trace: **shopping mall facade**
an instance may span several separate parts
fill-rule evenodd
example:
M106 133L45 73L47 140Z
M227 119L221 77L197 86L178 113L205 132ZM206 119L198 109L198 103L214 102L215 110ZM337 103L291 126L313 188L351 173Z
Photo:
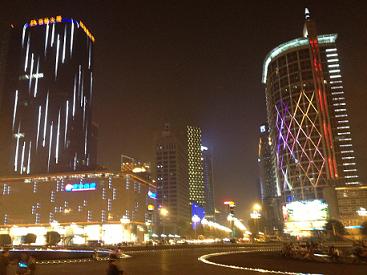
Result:
M152 232L152 227L154 223L154 215L156 192L156 187L152 182L142 178L133 173L115 173L104 171L93 171L89 172L81 172L61 173L27 176L4 177L0 178L0 234L10 234L14 244L20 244L22 237L31 232L37 236L36 244L45 244L45 234L49 231L56 231L60 233L61 237L70 239L72 244L81 244L98 241L107 244L115 244L125 242L142 242L148 239Z

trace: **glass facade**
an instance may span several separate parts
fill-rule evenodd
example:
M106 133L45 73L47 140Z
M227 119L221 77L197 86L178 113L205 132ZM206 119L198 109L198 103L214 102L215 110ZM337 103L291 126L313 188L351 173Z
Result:
M2 136L0 141L3 147L10 146L10 152L5 154L8 173L27 174L61 171L73 171L85 169L89 169L95 165L95 160L92 137L93 69L93 46L95 38L81 21L57 16L53 17L31 20L20 28L13 28L11 42L12 48L9 52L8 63L8 75L2 109Z
M359 184L352 140L349 120L344 92L338 53L336 43L337 34L317 36L313 22L309 17L304 26L309 29L307 37L297 39L284 43L269 53L264 64L263 81L266 86L266 98L268 119L276 177L280 189L286 201L322 198L322 188L330 185Z
M204 185L205 189L205 203L206 201L205 210L207 218L209 217L214 218L215 214L214 192L214 188L213 167L213 161L212 152L208 147L202 146L201 149L202 150L203 164Z

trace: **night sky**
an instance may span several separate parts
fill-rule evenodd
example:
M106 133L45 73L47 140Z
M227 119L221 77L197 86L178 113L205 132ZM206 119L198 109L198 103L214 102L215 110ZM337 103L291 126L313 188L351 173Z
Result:
M267 53L282 42L301 36L304 8L309 7L318 25L319 33L339 33L338 44L344 79L344 86L351 117L354 143L360 165L361 180L367 182L367 144L366 118L367 66L367 5L361 1L260 1L231 0L161 1L157 0L135 1L13 1L0 4L0 14L1 24L22 23L30 19L60 15L77 19L82 19L95 36L95 105L94 120L100 125L99 140L99 161L104 166L117 169L119 165L120 152L142 160L153 161L153 138L167 121L176 126L190 124L199 125L204 131L204 144L214 149L214 168L216 199L218 204L229 198L239 203L237 213L243 218L258 194L257 149L259 125L266 120L265 95L261 79L263 61Z

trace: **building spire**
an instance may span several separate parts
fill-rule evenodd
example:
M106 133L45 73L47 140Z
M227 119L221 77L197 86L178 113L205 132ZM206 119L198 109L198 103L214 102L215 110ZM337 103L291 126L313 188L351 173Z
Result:
M309 9L306 7L305 10L305 20L309 20L311 16Z
M317 37L316 25L312 19L311 18L311 14L308 8L305 8L305 12L304 15L305 21L303 31L303 36L306 38L313 38Z

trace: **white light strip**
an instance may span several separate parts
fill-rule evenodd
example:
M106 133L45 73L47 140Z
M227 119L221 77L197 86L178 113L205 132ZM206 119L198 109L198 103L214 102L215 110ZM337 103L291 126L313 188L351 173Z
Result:
M43 135L43 141L42 143L44 148L46 144L45 141L46 143L46 138L47 124L48 108L49 97L49 93L47 93L46 101L45 112L44 124Z
M64 63L65 59L66 45L67 33L67 29L65 24L64 36L63 43L63 50L62 59L62 63Z
M328 68L337 68L341 66L338 64L328 64Z
M30 140L29 147L28 157L27 168L27 174L30 174L31 168L30 170L31 162L31 155L32 143Z
M35 80L34 95L34 99L37 95L38 91L38 81L39 77L35 77L36 78ZM39 57L37 63L36 76L39 76ZM33 77L30 77L31 80Z
M22 32L22 49L24 46L25 33L27 28L27 24L24 24Z
M337 58L333 58L335 59L327 59L327 62L330 63L335 62L339 62L339 59Z
M48 170L49 172L50 166L51 153L52 147L52 143L53 127L53 122L51 122L50 131L49 149L48 160Z
M85 139L85 149L84 147L85 151L84 149L85 153L85 156L87 156L87 150L88 136L88 128L86 125Z
M32 52L31 56L31 60L30 73L29 75L31 76L33 75L34 59L34 55ZM32 79L34 78L30 77L29 79L29 93L31 88L32 83Z
M342 160L351 159L355 159L355 157L353 156L345 156L347 157L342 157ZM354 168L354 170L355 170L355 169ZM344 169L344 171L345 171L345 170Z
M48 55L47 54L48 39L49 33L49 24L46 25L45 41L44 52L44 56Z
M343 172L357 172L357 169L345 169L347 170L343 170Z
M332 90L337 89L343 89L343 86L332 86L330 87Z
M336 80L328 82L331 84L335 84L342 83L342 80Z
M354 150L349 150L345 151L341 151L342 154L353 153L354 153Z
M73 101L72 116L74 121L75 112L76 98L76 76L74 76L74 88Z
M83 130L85 126L85 122L86 110L86 98L84 95L83 99L84 97L83 112Z
M336 53L332 53L330 54L326 54L327 57L336 57L339 55Z
M89 44L89 52L88 65L88 69L92 68L91 67L91 50L92 46L91 48L92 43L90 41Z
M20 131L20 126L18 126L18 131L16 137L17 141L16 145L16 149L14 161L14 171L17 172L18 170L18 163L19 147Z
M42 108L43 107L39 106L38 115L37 131L36 142L36 150L38 149L39 137L40 127L42 112Z
M57 35L57 44L56 53L55 68L55 80L57 77L58 66L59 54L60 42L59 35Z
M338 50L335 48L329 48L324 51L329 52L334 52Z
M71 34L70 49L70 56L72 56L73 47L74 33L74 22L72 22L71 27Z
M253 252L274 251L272 250L268 250L270 249L264 250L257 249L253 251L235 251L223 252L215 253L204 255L198 258L198 261L200 261L206 264L222 267L239 270L243 270L261 273L279 274L294 275L316 275L318 274L306 273L295 272L283 271L269 270L261 268L243 267L242 266L228 265L217 263L207 260L212 257L228 255L233 254L248 253Z
M24 71L26 72L28 65L29 48L30 46L30 38L28 35L27 43L26 54L25 58Z
M55 156L56 164L58 164L59 156L59 147L60 131L60 111L59 109L58 119L57 130L56 141Z
M51 47L53 47L55 35L55 24L53 24L52 27L51 42Z
M330 75L331 80L332 79L337 78L341 78L341 77L340 73L339 75Z
M21 174L23 174L24 161L25 153L25 149L26 143L24 140L22 150L21 160L20 173Z
M329 70L329 73L340 73L340 69L332 69L334 70Z
M12 130L14 130L15 121L16 117L17 110L18 98L18 90L16 90L14 103L13 116Z
M67 99L66 104L66 109L65 118L66 116L65 123L65 130L64 145L66 148L67 144L67 139L68 127L68 123L69 107L69 102Z

